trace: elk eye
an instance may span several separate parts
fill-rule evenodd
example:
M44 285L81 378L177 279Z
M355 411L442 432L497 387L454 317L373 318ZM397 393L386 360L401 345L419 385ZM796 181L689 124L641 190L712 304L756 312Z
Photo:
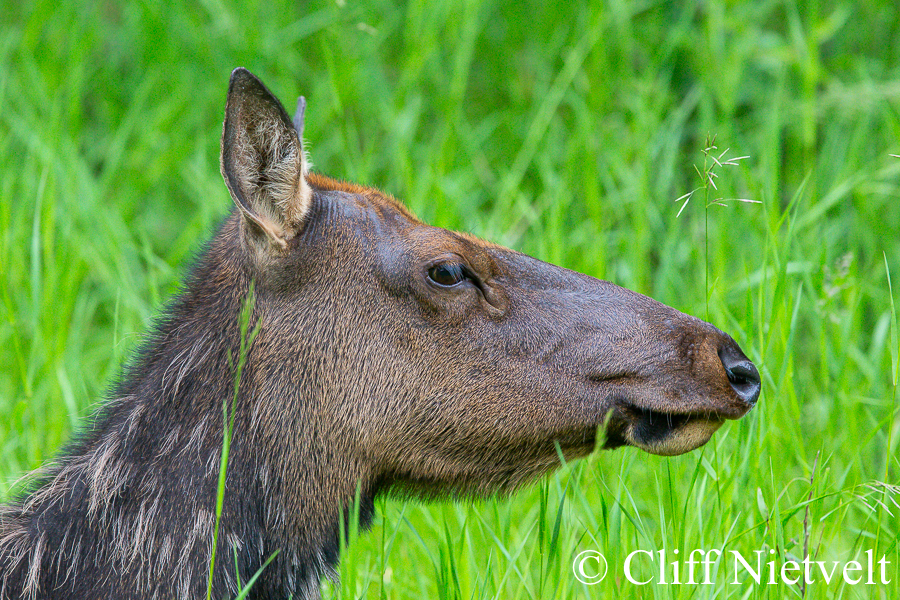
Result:
M460 263L448 262L433 265L428 271L428 277L435 283L442 286L449 287L454 286L466 279L464 268Z

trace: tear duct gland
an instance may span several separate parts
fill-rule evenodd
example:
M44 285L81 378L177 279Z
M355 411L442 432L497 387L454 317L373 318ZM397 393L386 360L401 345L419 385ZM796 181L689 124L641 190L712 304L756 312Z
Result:
M253 282L255 292L250 326L259 328L241 376L212 583L214 597L232 596L277 552L249 593L249 598L317 598L320 577L332 572L337 561L339 523L360 490L363 525L371 515L375 495L388 492L429 497L509 491L558 466L557 443L569 458L591 453L600 437L606 447L631 445L656 454L679 454L703 445L725 420L740 418L756 403L760 387L757 371L732 339L712 326L641 295L475 238L425 225L397 201L377 190L309 173L301 142L304 102L293 121L272 94L247 70L237 69L230 81L222 142L222 174L236 206L215 236L102 410L53 463L34 477L29 493L0 509L0 598L201 598L206 597L224 420L222 406L234 393L233 360L242 342L238 318Z

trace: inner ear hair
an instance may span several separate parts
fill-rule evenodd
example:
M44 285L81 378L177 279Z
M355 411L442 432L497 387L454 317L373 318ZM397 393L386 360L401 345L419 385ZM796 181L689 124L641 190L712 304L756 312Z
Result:
M230 81L222 139L221 170L233 200L242 213L246 231L256 240L265 240L279 249L286 249L288 241L301 231L311 205L312 191L305 179L306 161L299 135L293 122L277 98L253 75L244 68L233 71Z

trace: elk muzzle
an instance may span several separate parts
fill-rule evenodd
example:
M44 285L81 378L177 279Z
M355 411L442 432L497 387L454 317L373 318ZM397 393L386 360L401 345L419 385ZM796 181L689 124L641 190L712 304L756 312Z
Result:
M688 397L688 401L647 401L626 393L616 398L607 422L605 448L612 448L624 445L632 445L654 454L671 456L687 452L705 444L726 420L734 420L742 417L758 402L761 386L759 372L730 336L715 330L699 343L692 343L687 353L687 366L679 371L688 371L696 391ZM659 377L661 382L677 378L670 372Z

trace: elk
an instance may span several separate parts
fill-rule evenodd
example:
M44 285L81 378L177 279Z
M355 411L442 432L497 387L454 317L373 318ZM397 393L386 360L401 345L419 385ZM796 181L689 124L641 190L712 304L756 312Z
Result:
M259 599L319 598L320 577L335 573L342 522L357 497L362 527L371 520L375 496L392 493L425 498L479 496L510 491L558 467L561 460L585 456L597 447L633 446L654 454L676 455L704 445L725 420L740 418L753 407L761 391L758 371L731 337L709 324L642 295L470 236L426 225L397 200L377 190L310 172L302 143L303 98L293 121L270 91L246 69L235 69L230 79L222 138L221 171L235 205L193 267L180 294L172 301L91 423L8 504L0 507L0 600L75 598L195 599L205 597L209 576L226 404L237 395L224 501L211 579L214 598L231 597L274 554L247 597ZM257 330L238 378L233 360L243 340L239 316L252 285L254 296L249 323Z

